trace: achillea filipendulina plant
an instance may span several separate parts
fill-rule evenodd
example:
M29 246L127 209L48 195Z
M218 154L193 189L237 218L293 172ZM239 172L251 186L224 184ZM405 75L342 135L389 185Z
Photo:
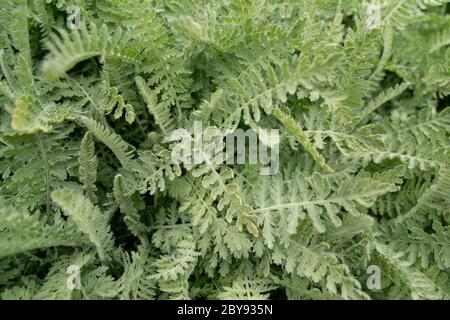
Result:
M450 113L450 29L449 0L295 0L2 0L0 6L0 298L5 299L243 299L258 298L319 299L448 299L450 295ZM226 132L238 129L278 129L280 133L278 174L260 175L261 164L220 164L188 165L171 161L174 144L166 139L177 128L191 129L194 122ZM370 266L380 271L381 287L370 287ZM79 286L69 286L72 267L79 268Z

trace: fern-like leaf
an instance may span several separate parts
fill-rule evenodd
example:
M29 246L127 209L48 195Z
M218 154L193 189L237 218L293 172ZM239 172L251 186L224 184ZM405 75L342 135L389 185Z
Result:
M78 159L79 165L80 180L83 184L84 189L88 197L93 203L97 203L97 198L96 194L97 188L95 184L96 180L97 170L97 159L95 155L95 149L92 134L88 132L86 133L81 142L79 155Z
M50 53L42 66L42 71L46 79L51 80L55 80L74 67L77 63L95 56L102 56L107 59L109 57L118 58L127 63L136 64L140 62L139 54L142 48L134 43L130 43L130 36L119 29L113 34L110 33L106 25L102 25L99 29L95 24L91 24L89 28L83 24L80 29L73 30L70 34L64 30L60 30L59 35L51 34L51 42L46 43Z
M110 129L96 121L92 119L85 117L81 117L80 120L89 130L94 136L110 148L116 156L120 163L125 167L130 163L132 158L134 154L134 147L133 147L122 139L122 138Z
M107 259L109 254L113 247L113 238L108 221L107 215L101 213L99 209L80 193L67 189L60 189L52 192L52 198L63 210L66 215L70 217L72 221L76 224L80 231L87 235L92 243L96 248L101 259Z

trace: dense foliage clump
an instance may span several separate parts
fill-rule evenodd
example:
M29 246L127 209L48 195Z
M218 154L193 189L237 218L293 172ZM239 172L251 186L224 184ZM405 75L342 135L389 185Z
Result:
M0 295L1 299L348 299L449 299L450 295L450 113L450 17L448 0L221 0L2 0L0 6ZM192 131L195 122L225 132L251 128L260 134L260 144L266 141L261 129L279 129L279 169L274 175L260 175L263 164L230 164L207 161L199 165L171 161L175 145L167 138L178 127ZM71 286L71 270L79 271L79 286ZM372 281L378 273L382 282Z

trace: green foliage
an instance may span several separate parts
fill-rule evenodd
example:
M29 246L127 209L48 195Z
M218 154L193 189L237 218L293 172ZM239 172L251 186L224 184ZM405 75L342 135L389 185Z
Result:
M112 250L113 244L112 234L110 232L110 228L108 224L108 219L107 215L101 213L98 208L82 195L71 190L61 189L52 192L52 198L55 203L62 208L65 214L70 217L72 221L76 224L80 231L87 235L92 243L94 244L101 259L107 258L108 252Z
M79 156L79 168L80 180L83 184L86 194L93 203L97 202L96 193L97 189L95 185L97 172L97 159L95 155L95 150L92 135L90 132L86 133L81 142Z
M365 1L304 0L296 1L262 0L104 0L100 1L2 0L0 6L0 232L0 299L450 299L450 79L450 21L448 0L379 0L381 21L371 26ZM259 145L267 145L272 156L279 150L278 170L268 177L261 174L267 163L231 164L214 160L227 145L221 141L213 152L208 140L196 135L195 121L226 136L236 130L254 129ZM204 162L174 161L176 129L185 129L187 144ZM80 9L82 23L72 31L67 27L68 7L75 2ZM381 288L368 287L368 266L380 267ZM67 286L73 266L79 271L80 287ZM279 144L270 141L264 129L279 129Z
M139 63L139 59L140 47L128 42L130 37L119 29L113 34L111 34L105 24L98 28L95 24L91 24L89 28L85 25L69 34L66 30L61 30L59 36L52 35L52 41L47 43L48 48L50 55L46 61L42 64L42 71L45 78L49 80L55 80L74 67L77 63L95 56L100 56L104 59L113 58L118 58L128 63Z
M105 126L101 124L90 118L83 117L79 119L88 129L94 136L110 148L122 165L125 166L131 161L131 157L133 156L134 148L123 140L120 136L113 132Z
M1 251L1 257L14 255L39 248L45 248L57 246L68 246L72 247L81 245L88 240L78 231L73 223L64 221L61 217L55 216L54 221L50 221L41 214L38 213L32 214L25 212L20 212L13 208L4 206L1 210L1 226L2 226L0 243Z
M217 298L227 300L266 300L269 296L269 292L277 288L270 279L254 279L250 280L246 279L238 278L233 281L232 286L224 286L221 292L217 296Z

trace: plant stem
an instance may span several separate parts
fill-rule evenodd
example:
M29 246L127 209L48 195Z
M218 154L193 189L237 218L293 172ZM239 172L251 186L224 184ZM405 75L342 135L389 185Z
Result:
M50 172L48 160L46 151L45 150L39 133L36 134L36 135L39 147L44 161L46 177L46 211L48 215L50 212Z

